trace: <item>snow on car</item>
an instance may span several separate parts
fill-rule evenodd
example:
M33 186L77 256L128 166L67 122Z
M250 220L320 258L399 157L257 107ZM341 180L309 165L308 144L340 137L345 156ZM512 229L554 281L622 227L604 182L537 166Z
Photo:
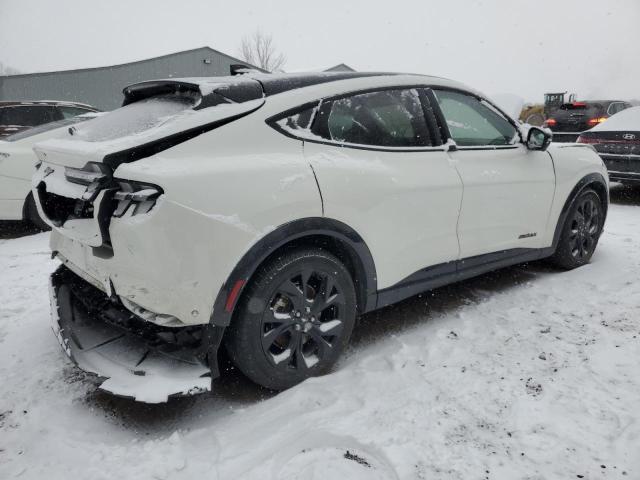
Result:
M332 374L310 379L279 395L271 395L232 371L215 380L212 392L159 405L141 404L102 392L65 357L47 326L49 314L47 277L59 263L49 258L47 234L0 241L0 270L3 276L0 303L0 479L65 479L190 480L195 478L258 480L306 479L400 479L463 480L477 478L506 479L636 479L640 475L638 403L640 396L640 328L637 321L640 310L640 245L638 241L640 193L614 186L606 227L591 263L580 269L559 273L540 263L516 266L417 296L398 305L364 315L354 330L350 347Z
M32 149L35 143L59 135L73 125L97 117L99 113L85 113L73 117L33 127L18 133L3 137L0 141L0 220L27 220L42 229L48 229L48 225L39 216L31 194L31 178L39 161Z
M326 73L302 75L245 75L240 77L151 81L126 88L124 107L70 131L68 135L35 145L41 164L33 179L33 192L41 216L52 228L51 249L62 264L50 279L54 330L65 351L82 369L103 378L102 389L150 403L208 390L219 373L218 350L223 344L236 366L255 383L278 391L330 370L346 347L357 315L381 308L433 288L521 262L549 258L566 270L589 263L600 237L609 205L606 169L593 149L585 145L549 146L551 136L534 126L523 137L516 122L476 91L447 79L405 74Z
M602 158L608 170L609 178L614 181L631 185L640 185L640 107L633 107L617 113L587 132L583 132L577 141L578 143L589 144L593 146Z

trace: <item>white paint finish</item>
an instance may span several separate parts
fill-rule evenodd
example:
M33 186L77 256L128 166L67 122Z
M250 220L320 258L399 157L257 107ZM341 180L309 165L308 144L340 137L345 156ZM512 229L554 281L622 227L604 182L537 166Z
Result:
M18 200L0 199L0 219L5 220L22 220L22 211L24 200L22 199ZM0 182L2 179L0 176ZM30 187L30 184L27 185Z
M278 134L257 117L244 127L215 130L149 158L120 166L115 173L117 177L154 183L164 189L165 195L148 215L112 219L109 230L114 251L113 258L105 259L94 256L88 246L68 240L69 232L55 228L52 237L52 247L104 285L110 279L118 294L155 313L173 315L185 323L196 324L209 322L216 295L242 256L260 239L275 228L298 218L322 216L322 210L318 189L311 169L302 154L302 143ZM285 177L292 179L284 190L280 184ZM252 134L252 143L245 142L247 128ZM192 316L192 310L197 310L200 315Z
M115 255L110 260L94 256L90 248L66 238L64 230L52 233L52 247L104 285L111 281L118 294L152 312L176 317L185 323L196 324L208 322L217 293L243 255L268 232L295 219L322 216L321 200L310 165L315 169L322 190L326 216L345 222L363 237L373 255L380 288L388 287L422 268L467 256L520 246L548 246L562 205L576 182L586 173L606 171L592 149L566 149L557 153L556 164L560 182L548 219L554 189L552 164L547 153L526 151L521 145L517 150L473 153L473 158L461 158L466 152L400 152L344 148L307 142L304 155L301 141L281 135L266 124L264 120L287 109L320 98L365 88L426 84L460 86L454 82L426 77L404 75L355 79L313 86L270 97L259 110L230 124L201 135L151 157L118 167L115 177L157 184L166 193L149 214L112 220L109 228ZM462 250L460 254L456 229L462 197L465 203L461 220ZM537 231L539 236L519 241L518 235ZM456 165L466 182L464 195Z
M555 184L553 163L549 153L529 150L520 143L516 148L475 150L471 149L448 152L461 176L464 186L464 196L458 226L461 254L462 258L514 248L539 248L549 246L545 242L547 223L554 194ZM534 237L519 239L519 235L535 233Z
M324 202L325 215L350 225L361 235L371 252L375 262L379 289L389 287L424 267L457 259L459 254L456 226L462 195L462 184L444 149L419 152L368 150L305 142L305 158L311 162L318 178Z
M33 173L37 159L31 150L31 145L20 142L13 143L0 141L0 220L21 220L24 202L31 189L31 185L30 178Z
M35 143L59 136L65 132L69 125L61 127L11 142L0 140L0 220L21 220L23 206L26 198L31 190L31 179L35 171L35 166L39 161L32 149Z
M552 144L548 150L553 159L556 178L556 190L546 230L546 243L551 244L553 239L554 231L563 207L576 184L584 177L593 173L599 173L608 185L608 172L603 162L592 146L580 144Z

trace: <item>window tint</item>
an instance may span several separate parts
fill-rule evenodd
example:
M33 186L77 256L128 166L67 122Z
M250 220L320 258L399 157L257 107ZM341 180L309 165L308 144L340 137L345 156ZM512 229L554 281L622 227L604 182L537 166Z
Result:
M144 132L168 121L171 117L180 115L194 106L196 100L188 95L160 95L134 102L100 116L89 122L80 124L77 128L74 138L81 140L92 142L106 141Z
M611 103L608 109L608 115L613 115L627 108L628 108L626 104L622 102L613 102L615 103Z
M435 92L439 104L453 139L459 146L489 146L510 145L515 143L517 138L517 130L506 118L488 104L470 95L452 91L439 90Z
M11 135L2 138L3 141L11 142L20 140L52 130L66 126L70 126L96 117L87 115L88 116L77 116L70 118L51 122L27 129Z
M54 113L54 107L46 106L26 105L24 106L15 106L0 108L0 125L36 126L56 120Z
M90 111L86 109L76 107L72 107L60 106L59 109L62 114L62 118L65 119L74 117L85 113L89 113Z
M333 141L364 145L394 147L418 147L431 145L423 110L417 90L389 90L355 95L329 102L321 110L317 128L314 125L314 131L322 137Z
M299 136L311 136L310 130L314 115L317 109L317 106L313 106L302 110L290 116L281 119L275 122L279 128L287 132L296 134Z

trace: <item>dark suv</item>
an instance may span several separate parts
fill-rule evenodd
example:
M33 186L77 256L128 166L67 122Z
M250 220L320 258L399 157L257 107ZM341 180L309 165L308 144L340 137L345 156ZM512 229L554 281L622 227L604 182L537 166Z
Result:
M32 127L55 121L73 117L84 113L100 111L95 108L81 103L56 101L36 101L32 102L22 101L16 101L14 102L0 102L0 138L13 134Z
M583 132L603 122L611 116L631 106L629 102L614 100L596 100L592 101L585 101L566 103L562 105L546 120L544 125L552 130L554 134L554 140L564 142L575 142L581 132Z

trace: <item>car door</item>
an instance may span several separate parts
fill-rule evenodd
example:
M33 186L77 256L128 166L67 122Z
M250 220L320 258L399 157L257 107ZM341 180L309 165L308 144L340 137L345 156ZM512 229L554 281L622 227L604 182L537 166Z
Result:
M461 181L442 144L431 109L424 110L423 95L418 88L394 88L353 94L323 101L315 114L311 134L304 140L304 154L316 174L323 201L324 215L349 225L359 233L372 253L376 268L378 289L390 288L423 268L457 260L459 252L456 227L462 195Z
M504 255L512 255L514 249L547 247L543 241L555 189L555 177L552 159L546 151L531 151L524 145L514 124L488 102L470 93L454 90L434 89L432 99L438 104L444 129L452 146L449 155L462 179L464 190L462 205L457 231L460 243L460 255L462 259L485 254L511 250Z

